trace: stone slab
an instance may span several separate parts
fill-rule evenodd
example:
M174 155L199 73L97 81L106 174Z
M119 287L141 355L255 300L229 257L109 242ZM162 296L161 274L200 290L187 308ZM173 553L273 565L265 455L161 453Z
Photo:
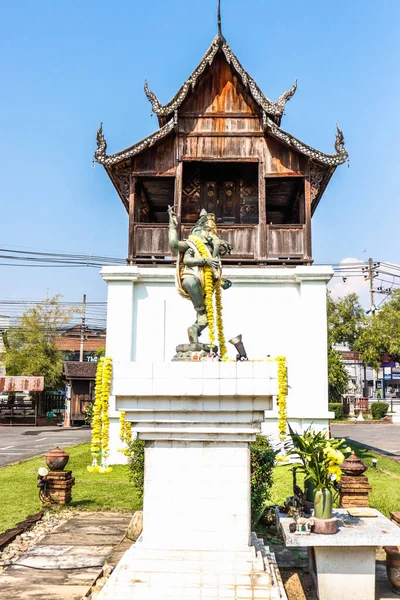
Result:
M112 552L113 546L76 546L72 545L39 545L28 551L15 562L16 566L20 563L31 567L43 569L72 569L77 567L82 568L84 567L93 568L97 566L101 567L105 562L108 555Z
M67 600L80 600L87 593L87 586L72 585L72 586L45 584L39 585L30 585L25 582L23 586L18 586L18 590L12 587L0 589L0 600L54 600L58 599Z
M1 586L0 597L3 590L5 590L10 586L15 586L18 582L25 586L29 580L29 586L45 584L45 585L86 586L91 586L99 574L99 568L75 569L68 570L64 569L52 570L53 569L41 570L37 570L20 566L7 567L1 578Z
M38 546L59 545L75 545L77 540L84 542L85 546L113 546L119 544L125 536L131 518L129 514L120 519L113 519L106 515L99 513L99 517L89 519L84 516L76 517L58 527L51 533L45 536L38 542Z
M395 546L400 545L400 528L390 521L385 516L375 509L377 516L374 518L360 518L350 517L345 509L335 509L332 514L339 519L339 530L337 534L333 535L310 534L309 536L300 536L290 533L288 524L293 523L293 519L283 514L279 513L279 521L283 534L285 542L287 546L309 547L333 546L340 547L374 547L391 545Z
M80 539L85 542L85 547L99 547L103 546L108 547L116 545L122 541L124 534L111 535L109 532L105 535L92 533L88 533L83 530L80 530L75 533L73 531L69 533L55 533L46 535L37 545L41 547L45 547L57 545L58 546L70 546L76 543L77 535L82 536Z
M54 535L66 542L70 538L70 543L56 544L52 543L56 538L51 533L19 558L14 565L5 569L0 575L0 600L80 600L100 574L105 561L115 567L124 550L131 544L126 540L120 541L124 536L132 515L128 514L98 512L77 515L56 529ZM99 541L97 545L89 545L90 539ZM113 547L117 532L117 545ZM24 563L31 567L22 567Z

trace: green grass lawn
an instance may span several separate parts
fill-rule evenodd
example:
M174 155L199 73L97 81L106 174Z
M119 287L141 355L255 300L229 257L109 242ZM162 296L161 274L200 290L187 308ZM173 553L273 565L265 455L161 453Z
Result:
M370 502L370 506L377 509L388 517L390 517L390 511L400 511L400 464L389 458L384 457L373 452L354 443L348 445L350 445L355 452L369 467L365 474L367 475L369 482L372 486L372 491L369 496ZM290 466L277 466L274 471L274 482L271 494L271 504L282 504L287 497L293 495L292 486L292 474ZM375 457L378 461L376 470L372 468L372 460ZM301 480L298 476L298 482L301 486Z
M89 473L86 466L91 463L90 444L88 443L66 449L70 455L70 459L66 469L72 470L76 485L72 489L72 501L69 507L92 511L103 510L112 510L132 512L140 508L140 503L128 478L128 466L114 466L112 472L108 474ZM44 457L36 457L17 464L0 468L0 488L1 492L0 509L0 532L12 527L18 522L39 511L41 506L38 496L37 479L37 469L45 465Z
M111 473L102 475L87 472L87 465L91 463L90 443L68 448L70 459L67 468L72 470L76 483L72 490L73 499L69 507L85 510L111 510L133 512L141 508L141 504L128 477L128 468L124 466L114 466ZM0 468L0 488L1 492L0 511L0 532L12 527L18 522L23 520L29 515L38 512L41 506L38 496L37 479L37 469L45 464L43 457L37 457L17 464ZM370 505L376 508L389 517L390 511L400 510L400 464L355 444L350 444L356 453L368 466L367 476L373 488L370 498ZM292 475L290 466L277 466L274 471L274 482L271 493L271 504L282 504L286 498L292 494ZM373 457L378 459L377 470L371 467ZM302 485L302 479L298 476L298 484Z

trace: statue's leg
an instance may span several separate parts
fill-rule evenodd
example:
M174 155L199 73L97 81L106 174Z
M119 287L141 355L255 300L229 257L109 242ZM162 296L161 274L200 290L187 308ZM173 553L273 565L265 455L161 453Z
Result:
M200 281L195 275L188 275L183 278L182 285L183 289L187 292L192 302L197 314L196 322L188 329L189 339L190 343L197 343L201 333L207 326L207 320L206 309L204 301L203 293Z

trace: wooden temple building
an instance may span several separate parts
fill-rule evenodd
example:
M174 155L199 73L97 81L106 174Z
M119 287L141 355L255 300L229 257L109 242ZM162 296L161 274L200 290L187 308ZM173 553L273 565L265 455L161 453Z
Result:
M181 227L181 237L187 237L203 207L216 215L220 237L233 244L233 253L223 260L228 264L291 265L312 265L311 218L337 166L345 162L348 156L341 130L337 129L334 154L326 154L303 143L281 128L281 122L287 101L295 94L297 82L274 102L270 101L243 67L223 36L219 26L219 31L199 64L171 101L163 106L145 82L145 92L158 119L159 129L150 136L128 148L114 154L107 154L107 146L101 125L97 135L97 149L94 156L96 161L104 166L129 215L128 264L168 264L174 261L168 242L168 205L174 205Z

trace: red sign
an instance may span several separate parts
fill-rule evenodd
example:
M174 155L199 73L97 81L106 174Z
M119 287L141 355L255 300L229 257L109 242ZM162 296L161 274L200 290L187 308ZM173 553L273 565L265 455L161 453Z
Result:
M0 377L0 392L4 391L7 392L38 392L43 391L44 387L44 377L20 376L7 376L3 377Z

